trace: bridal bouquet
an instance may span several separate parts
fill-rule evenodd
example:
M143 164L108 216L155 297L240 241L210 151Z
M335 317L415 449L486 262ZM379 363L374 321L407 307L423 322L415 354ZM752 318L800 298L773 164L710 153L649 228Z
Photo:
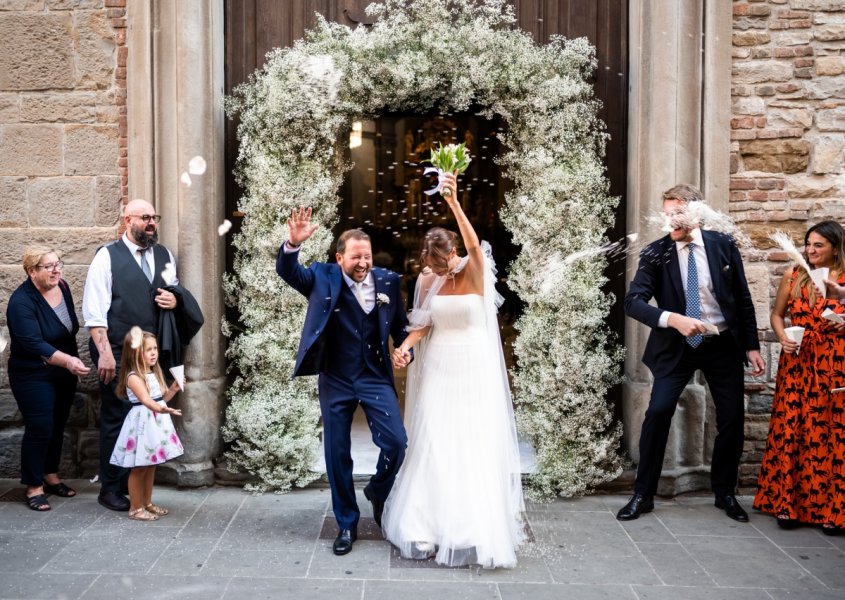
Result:
M432 166L425 169L424 174L428 174L433 172L437 172L440 179L437 188L424 192L428 195L431 195L442 190L442 175L445 173L454 173L461 174L467 169L471 160L470 154L464 143L459 144L451 144L444 146L438 143L438 148L432 149L430 158L422 162L429 162ZM444 196L450 195L450 191L446 188L443 192Z

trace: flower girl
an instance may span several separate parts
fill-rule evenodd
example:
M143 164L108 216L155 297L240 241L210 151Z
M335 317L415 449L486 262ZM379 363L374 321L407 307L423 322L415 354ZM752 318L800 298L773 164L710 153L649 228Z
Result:
M152 333L142 332L140 328L134 326L124 339L119 380L116 392L119 397L126 397L133 405L126 417L110 460L111 464L131 469L128 483L130 502L129 519L143 521L154 521L167 514L168 510L152 503L151 497L156 466L183 454L183 447L175 431L171 415L181 416L181 411L168 407L166 403L180 390L179 385L176 381L162 393L166 383L158 362L158 349L156 337Z

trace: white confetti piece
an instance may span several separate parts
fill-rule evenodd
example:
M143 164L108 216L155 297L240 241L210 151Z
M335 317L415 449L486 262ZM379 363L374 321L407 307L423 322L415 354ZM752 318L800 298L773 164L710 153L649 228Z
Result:
M192 183L191 178L188 172L183 172L180 178L180 182L187 187L190 187Z
M232 223L227 219L218 226L218 235L221 236L225 235L232 227Z
M205 159L201 156L195 156L189 161L188 168L188 172L192 175L202 175L206 172L207 166Z
M143 333L140 327L136 326L133 326L130 331L131 347L132 349L136 349L140 347L142 343L143 337Z
M161 274L162 278L167 285L173 285L176 280L176 272L175 268L172 263L166 263L164 269Z

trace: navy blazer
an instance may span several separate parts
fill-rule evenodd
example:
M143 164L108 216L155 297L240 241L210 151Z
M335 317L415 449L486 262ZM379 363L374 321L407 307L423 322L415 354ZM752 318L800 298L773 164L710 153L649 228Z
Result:
M676 244L668 235L648 245L641 253L639 266L624 301L625 314L652 328L643 356L643 361L656 378L670 374L680 360L686 339L675 329L658 327L659 316L665 311L686 314L686 298L682 283ZM717 232L701 230L715 297L727 324L729 334L733 337L744 361L746 351L760 349L757 333L757 323L740 253L732 237ZM656 302L656 307L648 303L653 298Z
M283 244L277 255L276 271L281 278L308 299L308 306L297 355L293 376L319 375L324 362L326 347L324 333L337 305L344 282L341 267L336 263L313 262L307 269L298 262L299 251L285 253ZM390 301L385 303L376 302L382 355L389 357L388 337L392 338L395 345L399 346L408 335L406 328L408 321L401 294L401 278L397 273L375 266L372 271L376 294L385 294ZM394 384L392 368L388 368L390 383Z
M69 287L64 280L60 280L59 284L72 324L72 331L67 329L30 279L26 279L11 295L6 312L7 325L10 333L10 355L8 365L9 373L22 375L36 373L43 377L53 378L67 375L68 371L62 367L45 364L42 357L50 358L57 350L73 356L78 356L76 337L79 325Z

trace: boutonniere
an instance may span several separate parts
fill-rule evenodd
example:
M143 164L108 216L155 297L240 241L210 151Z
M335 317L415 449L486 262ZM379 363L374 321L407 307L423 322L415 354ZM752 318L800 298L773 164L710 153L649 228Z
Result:
M728 272L730 270L730 266L728 265L724 265L722 269L723 272Z
M376 296L377 304L380 306L384 305L388 305L390 303L390 299L387 294L383 293L378 293Z

